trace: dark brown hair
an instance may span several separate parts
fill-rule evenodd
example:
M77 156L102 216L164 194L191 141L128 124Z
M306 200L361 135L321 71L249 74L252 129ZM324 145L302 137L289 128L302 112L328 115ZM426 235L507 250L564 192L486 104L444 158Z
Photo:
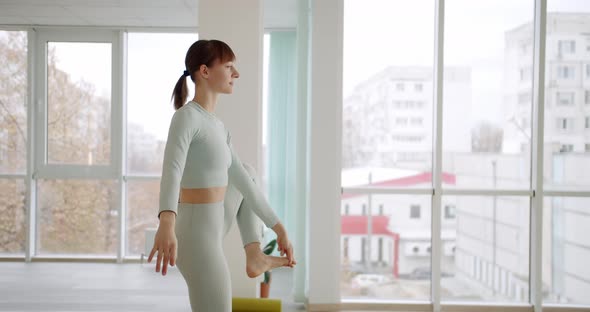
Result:
M235 60L235 55L231 48L223 41L215 40L198 40L189 47L185 59L185 69L190 76L192 81L196 82L194 74L198 71L201 65L212 66L216 60L223 62L231 61ZM188 95L188 90L184 73L177 82L174 88L171 99L174 103L174 106L176 110L183 106Z

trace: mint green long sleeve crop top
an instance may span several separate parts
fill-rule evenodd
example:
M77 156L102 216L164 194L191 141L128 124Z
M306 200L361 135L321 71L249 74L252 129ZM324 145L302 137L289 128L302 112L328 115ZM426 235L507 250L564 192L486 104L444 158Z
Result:
M177 210L180 188L202 188L227 186L229 180L242 195L244 201L248 201L249 205L265 224L271 228L279 222L278 218L261 191L250 177L232 147L230 133L219 119L196 102L190 101L175 112L171 121L164 153L160 191L158 219L162 211L169 210L177 214Z

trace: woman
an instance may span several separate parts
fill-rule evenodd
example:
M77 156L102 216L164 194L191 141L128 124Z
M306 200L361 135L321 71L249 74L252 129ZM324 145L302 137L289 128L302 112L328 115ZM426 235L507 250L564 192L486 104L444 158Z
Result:
M237 216L247 258L247 275L253 278L270 269L280 266L294 267L293 249L284 227L238 158L232 147L230 134L214 113L219 94L232 94L233 85L239 74L234 65L235 56L229 45L217 40L199 40L192 45L187 52L185 60L186 69L174 88L173 98L176 111L172 118L164 154L162 177L160 187L159 217L160 222L152 250L148 259L149 263L157 250L156 272L160 272L160 263L162 263L162 275L166 274L168 264L177 266L188 286L192 311L208 311L231 312L231 289L229 273L222 249L222 241L233 219ZM255 222L246 222L253 212L277 234L277 242L281 257L270 257L263 254L256 233ZM243 197L240 213L228 206L224 207L228 184L239 191ZM186 76L190 76L195 85L195 98L183 105L187 96Z

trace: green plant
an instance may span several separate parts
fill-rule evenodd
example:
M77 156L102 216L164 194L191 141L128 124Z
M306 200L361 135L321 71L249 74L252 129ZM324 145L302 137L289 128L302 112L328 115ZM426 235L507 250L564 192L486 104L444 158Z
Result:
M267 255L269 255L273 252L276 247L277 243L276 239L272 239L263 249L263 253ZM263 283L268 283L270 279L270 271L266 271L265 273L264 271L264 279Z

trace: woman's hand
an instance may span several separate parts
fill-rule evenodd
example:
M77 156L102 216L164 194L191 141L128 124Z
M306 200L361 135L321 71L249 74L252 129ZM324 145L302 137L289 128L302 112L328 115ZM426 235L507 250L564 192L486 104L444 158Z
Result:
M281 256L286 256L289 261L289 267L293 267L296 263L293 252L293 247L283 226L280 222L272 228L277 235L277 240L278 250Z
M159 272L162 264L162 276L166 275L168 263L171 266L175 266L177 254L177 239L174 231L175 217L175 212L161 212L160 223L154 239L154 245L147 262L150 263L155 253L157 252L156 272Z

